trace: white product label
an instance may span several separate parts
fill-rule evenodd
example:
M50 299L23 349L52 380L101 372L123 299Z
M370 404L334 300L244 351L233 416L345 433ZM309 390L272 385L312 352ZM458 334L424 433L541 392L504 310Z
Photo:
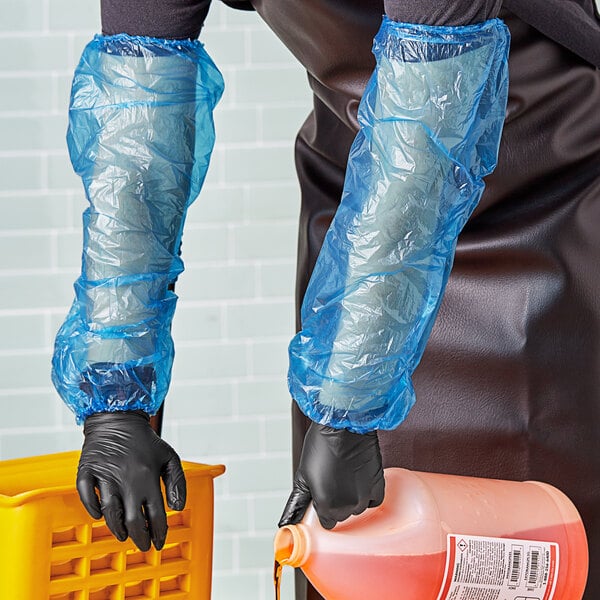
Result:
M556 543L506 538L499 538L449 534L445 575L443 584L437 600L552 600L559 572L559 549Z

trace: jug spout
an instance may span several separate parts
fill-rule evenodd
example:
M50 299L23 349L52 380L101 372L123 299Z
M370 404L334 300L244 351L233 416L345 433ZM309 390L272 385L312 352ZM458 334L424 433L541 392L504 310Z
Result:
M280 528L277 532L274 541L274 547L275 559L280 565L285 566L300 567L304 565L307 560L310 553L310 539L307 533L306 528L302 523L295 525L287 525Z

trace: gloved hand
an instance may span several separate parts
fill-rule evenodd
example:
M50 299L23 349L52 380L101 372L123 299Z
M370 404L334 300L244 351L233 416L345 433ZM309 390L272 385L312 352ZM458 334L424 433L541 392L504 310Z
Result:
M345 520L350 516L360 514L367 508L377 506L383 502L385 484L380 449L376 432L358 434L342 429L335 429L312 422L305 437L299 467L294 477L293 488L278 526L298 523L302 518L311 500L322 526L327 529L333 528L337 522Z
M77 476L77 488L81 501L91 516L97 519L104 515L107 525L118 540L125 541L129 536L140 550L147 551L152 543L158 551L164 546L167 532L167 521L160 485L160 478L164 481L168 506L174 510L183 510L186 498L186 482L180 460L173 448L159 437L151 428L148 415L141 411L92 414L86 420L84 426L85 441L82 449ZM99 490L100 500L96 494L95 487Z

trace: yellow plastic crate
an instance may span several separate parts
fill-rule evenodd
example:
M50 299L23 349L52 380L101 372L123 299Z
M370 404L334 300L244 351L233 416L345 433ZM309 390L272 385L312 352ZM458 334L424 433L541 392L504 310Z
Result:
M69 452L0 462L0 600L209 600L211 596L212 551L214 498L213 479L224 472L225 466L183 462L188 492L186 508L181 512L167 511L169 529L163 550L139 551L130 540L119 542L112 536L103 519L96 521L89 516L81 504L75 486L75 481L79 452Z

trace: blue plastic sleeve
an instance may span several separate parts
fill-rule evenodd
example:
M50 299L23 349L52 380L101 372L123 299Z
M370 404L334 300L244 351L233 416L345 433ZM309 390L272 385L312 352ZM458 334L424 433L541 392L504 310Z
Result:
M201 191L215 139L212 112L223 91L223 78L199 41L164 40L119 35L95 37L86 47L75 72L72 86L67 142L73 167L82 180L89 205L83 215L84 244L81 273L74 286L76 295L68 316L56 336L52 367L52 379L57 391L81 423L91 413L141 409L152 415L159 409L169 387L174 351L170 330L177 297L170 288L184 267L178 252L187 208Z
M415 401L411 378L429 337L453 262L458 235L477 204L485 187L482 178L495 168L507 101L509 31L499 19L465 27L443 27L398 23L385 18L373 44L377 64L357 111L360 128L350 152L341 204L328 231L302 304L302 329L290 342L289 390L302 411L314 421L360 433L377 429L393 429L404 419Z

